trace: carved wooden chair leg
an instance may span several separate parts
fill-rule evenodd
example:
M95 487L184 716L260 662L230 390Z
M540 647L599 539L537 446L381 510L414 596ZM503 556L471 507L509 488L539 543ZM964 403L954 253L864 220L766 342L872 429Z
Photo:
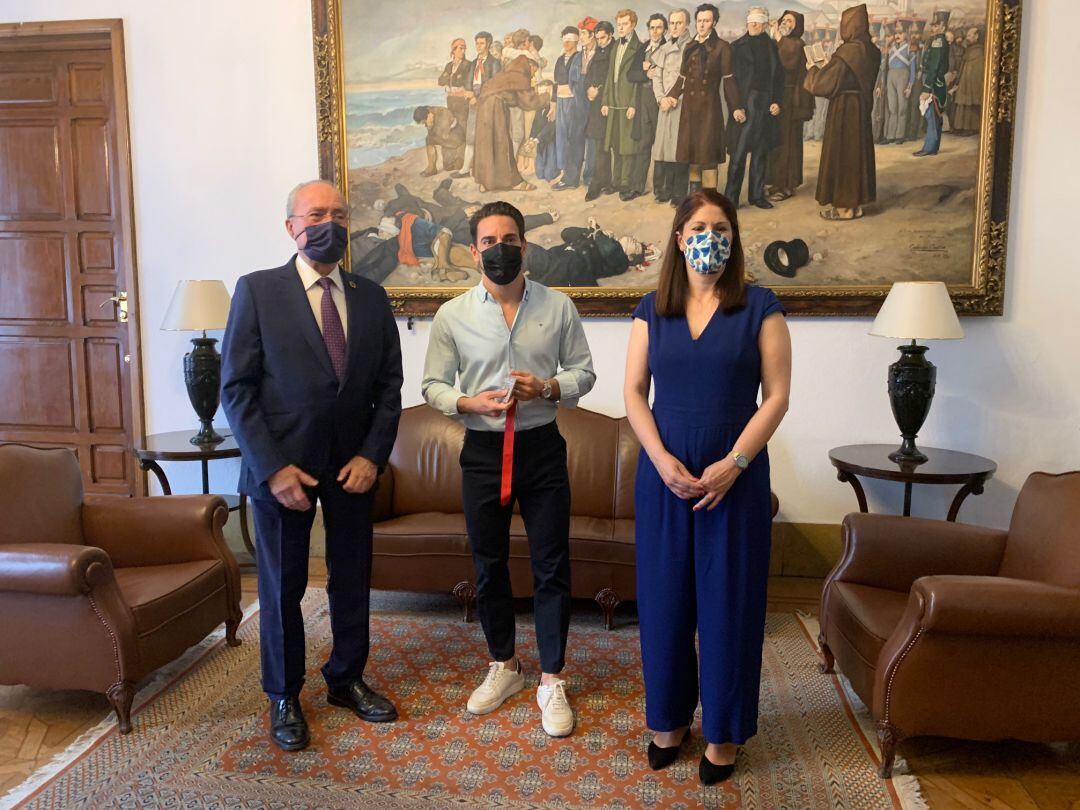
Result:
M477 594L475 586L470 581L463 581L456 584L452 590L452 594L456 597L464 612L463 621L469 623L474 620L473 611Z
M240 623L240 618L231 618L226 621L226 642L228 646L233 647L241 646L242 641L237 637L237 633Z
M887 721L877 721L877 733L881 754L881 764L879 768L879 776L884 779L891 779L897 748L903 737L902 732L895 726Z
M835 659L833 653L826 642L824 634L820 634L818 638L819 643L823 660L819 664L819 672L826 674L831 674L835 672Z
M116 714L118 722L119 729L122 734L127 734L132 731L131 716L131 710L135 692L135 686L132 682L122 681L110 687L106 695Z
M594 599L602 610L606 630L613 630L614 626L614 613L621 600L617 592L611 588L604 588L597 593Z

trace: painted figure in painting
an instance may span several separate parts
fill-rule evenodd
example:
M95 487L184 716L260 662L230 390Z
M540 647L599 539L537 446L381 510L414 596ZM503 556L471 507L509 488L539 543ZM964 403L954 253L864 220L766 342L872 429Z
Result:
M851 220L863 216L863 206L876 200L876 166L871 121L873 91L879 69L879 54L869 35L869 23L865 4L844 10L840 26L841 44L825 67L814 64L808 68L806 87L812 93L829 99L816 198L825 207L820 216L830 220Z

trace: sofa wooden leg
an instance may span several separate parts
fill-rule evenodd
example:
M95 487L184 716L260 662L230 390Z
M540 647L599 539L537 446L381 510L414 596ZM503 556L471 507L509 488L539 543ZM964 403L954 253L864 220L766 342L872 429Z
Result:
M877 734L881 755L881 764L878 772L880 777L884 779L891 779L897 748L903 737L899 729L887 721L877 721Z
M233 647L241 646L242 641L237 637L237 633L240 623L240 618L231 618L226 621L226 642L228 646Z
M121 681L110 687L106 695L116 714L118 722L119 729L122 734L127 734L132 731L131 716L131 709L135 693L135 687L131 682Z
M831 674L835 672L835 659L833 653L829 647L825 637L824 633L819 634L818 640L823 660L819 664L819 672L826 674Z
M614 628L614 613L621 600L617 592L611 588L604 588L597 593L594 599L602 610L606 629L610 631Z
M470 581L463 581L456 584L452 590L452 594L456 597L464 612L463 621L467 623L474 621L473 610L477 594L475 586Z

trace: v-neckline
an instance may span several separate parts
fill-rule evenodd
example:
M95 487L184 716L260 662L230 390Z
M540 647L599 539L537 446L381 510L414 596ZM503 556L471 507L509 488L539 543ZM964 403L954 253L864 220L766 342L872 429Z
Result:
M689 315L687 314L684 318L687 328L687 333L690 338L691 343L696 345L708 330L715 319L717 314L721 309L719 302L710 316L696 338L693 335L689 321Z

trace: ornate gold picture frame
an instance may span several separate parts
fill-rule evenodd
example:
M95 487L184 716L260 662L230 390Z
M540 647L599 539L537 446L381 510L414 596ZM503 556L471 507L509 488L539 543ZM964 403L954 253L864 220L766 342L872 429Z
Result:
M560 55L584 63L582 40L598 40L619 9L636 9L631 43L649 47L647 21L659 9L638 2L599 8L583 1L574 11L516 0L492 6L408 0L380 6L363 0L312 0L320 175L343 190L353 215L348 267L382 282L400 315L430 315L447 299L476 283L463 224L475 204L505 198L526 213L529 249L548 264L529 273L569 293L584 316L626 316L654 285L675 209L657 196L653 143L644 195L604 194L587 200L588 184L556 188L568 176L559 140L559 106L573 81L557 70ZM773 289L793 315L862 315L875 313L893 281L945 280L961 315L1003 314L1010 179L1020 40L1021 0L958 1L940 30L936 5L922 0L888 0L869 4L870 33L882 58L873 98L876 195L853 221L830 219L817 186L831 100L818 96L802 125L802 181L787 198L770 184L771 210L740 199L739 218L749 273L753 281ZM949 68L944 79L940 153L914 156L925 147L928 122L919 104L926 56L948 32ZM803 0L803 38L808 60L837 51L847 0ZM482 145L492 140L473 131L494 126L513 141L518 160L507 168L515 185L488 189L479 182ZM484 93L476 56L484 32L490 32L484 65L493 57L508 73L521 69L523 85L502 84L497 104ZM748 32L737 3L718 0L714 34L734 44ZM780 41L783 3L770 1L770 38ZM717 167L721 193L734 158L729 138L725 162ZM914 63L911 95L902 95L904 65ZM602 135L596 146L602 155L613 143ZM610 65L612 85L623 80ZM666 33L671 9L664 4Z

